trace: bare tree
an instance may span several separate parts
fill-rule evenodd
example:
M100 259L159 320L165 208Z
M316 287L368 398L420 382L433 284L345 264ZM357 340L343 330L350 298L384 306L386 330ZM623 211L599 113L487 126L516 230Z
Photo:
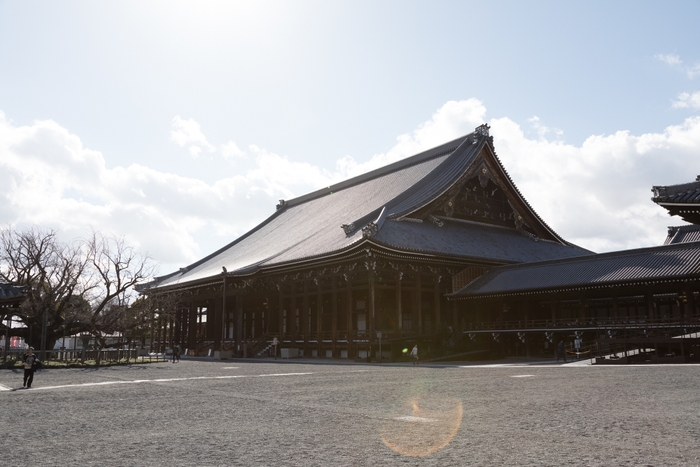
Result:
M113 333L121 328L121 322L130 302L133 301L133 286L145 279L152 277L155 271L155 267L148 256L139 254L135 249L125 243L124 238L113 236L106 236L93 231L91 237L84 242L89 272L86 283L85 297L91 304L91 310L89 320L90 333L99 341L101 348L106 345L106 336Z
M59 337L84 330L81 319L89 306L82 297L84 291L81 279L86 272L87 262L79 245L62 243L57 238L56 231L33 228L20 231L10 227L0 231L0 279L26 287L28 297L14 313L26 327L12 328L12 334L23 337L29 344L38 348L45 346L51 348ZM42 340L42 328L45 332Z
M21 336L32 346L43 349L52 348L58 338L82 332L88 332L96 338L102 348L106 344L106 336L120 329L123 316L133 298L132 287L140 281L152 277L155 267L147 255L142 255L126 244L123 238L103 235L93 231L87 239L66 243L59 242L56 231L32 228L21 231L10 227L0 230L0 279L28 288L28 297L14 314L27 327L13 328L12 335Z

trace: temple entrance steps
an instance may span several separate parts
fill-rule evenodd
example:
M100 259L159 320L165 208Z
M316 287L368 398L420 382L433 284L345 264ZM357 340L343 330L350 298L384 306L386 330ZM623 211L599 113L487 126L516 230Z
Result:
M272 342L272 336L264 333L259 336L248 342L247 343L248 354L252 356L260 356L260 352L270 343Z
M195 352L189 354L192 355L201 356L205 356L209 354L209 351L213 351L214 340L204 340L199 342L198 342L195 348Z
M258 351L255 355L257 357L261 357L267 353L274 345L274 343L273 342L269 342L267 346L265 346L262 350Z
M696 333L671 336L655 335L648 333L636 336L614 337L604 337L597 339L597 355L595 359L595 364L601 364L680 363L700 362L700 336Z

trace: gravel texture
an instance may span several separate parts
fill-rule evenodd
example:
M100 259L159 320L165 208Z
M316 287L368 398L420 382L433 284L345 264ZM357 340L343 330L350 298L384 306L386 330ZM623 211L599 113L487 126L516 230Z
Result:
M36 374L32 390L0 390L0 465L17 466L193 466L264 465L286 466L329 465L395 465L650 466L700 465L700 365L639 366L533 365L478 366L438 365L428 366L274 362L182 360L179 364L164 363L93 369L42 370ZM17 388L23 383L20 370L0 370L0 388Z

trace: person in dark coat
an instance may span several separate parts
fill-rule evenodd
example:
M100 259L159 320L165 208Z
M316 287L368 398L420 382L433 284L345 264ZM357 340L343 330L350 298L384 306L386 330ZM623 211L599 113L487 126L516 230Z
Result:
M561 357L563 359L565 363L567 363L566 352L566 350L563 341L560 341L557 347L557 361L558 363Z
M29 347L27 354L23 356L24 365L24 374L23 387L30 388L33 382L34 373L39 363L37 356L32 352L34 351L33 347Z

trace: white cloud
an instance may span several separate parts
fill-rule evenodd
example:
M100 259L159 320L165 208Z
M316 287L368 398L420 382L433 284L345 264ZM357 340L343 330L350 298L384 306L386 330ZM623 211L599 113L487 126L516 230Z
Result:
M245 152L240 149L234 141L230 141L226 144L221 146L221 152L224 159L237 158L246 158L247 156Z
M136 164L109 168L100 152L83 147L81 140L54 121L38 121L28 126L17 126L0 116L0 225L39 225L56 228L71 237L82 235L90 228L126 236L129 242L164 263L162 273L184 266L223 246L271 215L278 200L292 198L421 151L470 132L485 121L486 107L476 99L448 102L412 132L398 136L395 146L360 163L348 156L338 158L332 171L251 145L244 152L233 142L224 145L233 157L249 154L251 168L210 183L188 176L166 173ZM700 116L661 131L637 136L623 131L589 137L580 147L548 139L552 132L539 133L533 140L518 123L504 117L490 120L497 151L509 173L535 210L564 238L596 251L662 244L667 226L682 223L651 202L651 186L687 182L700 172L697 155L700 151ZM194 145L206 149L202 139L195 139L197 126L183 126L182 146ZM542 124L536 119L527 125Z
M678 99L672 102L672 108L691 108L700 109L700 91L697 91L691 94L687 92L680 93L678 96Z
M654 56L656 59L665 63L675 68L684 70L686 74L689 79L693 79L700 76L700 63L696 63L695 65L684 67L686 68L680 67L684 63L678 55L674 54L658 54Z
M686 70L688 78L693 79L699 76L700 76L700 64L693 65L695 66L690 67Z
M655 57L656 59L668 64L669 65L673 66L677 66L683 63L683 62L678 55L674 54L656 54Z
M531 124L532 128L536 131L540 139L544 139L549 132L554 133L558 137L563 136L563 131L556 128L551 128L544 125L540 122L540 117L534 116L527 120Z
M525 136L519 125L507 118L491 120L496 148L505 166L525 197L546 222L567 240L596 251L604 251L661 244L665 237L667 225L684 224L679 218L670 218L664 210L650 201L652 186L687 182L695 178L690 176L700 169L696 155L700 149L700 118L689 118L682 125L671 126L660 132L636 136L622 130L612 134L591 136L579 147L556 141L533 141Z
M216 148L210 144L205 136L202 132L199 124L193 119L184 120L178 114L173 120L171 135L171 140L181 147L189 146L190 155L194 158L198 158L203 148L211 152L216 151Z

